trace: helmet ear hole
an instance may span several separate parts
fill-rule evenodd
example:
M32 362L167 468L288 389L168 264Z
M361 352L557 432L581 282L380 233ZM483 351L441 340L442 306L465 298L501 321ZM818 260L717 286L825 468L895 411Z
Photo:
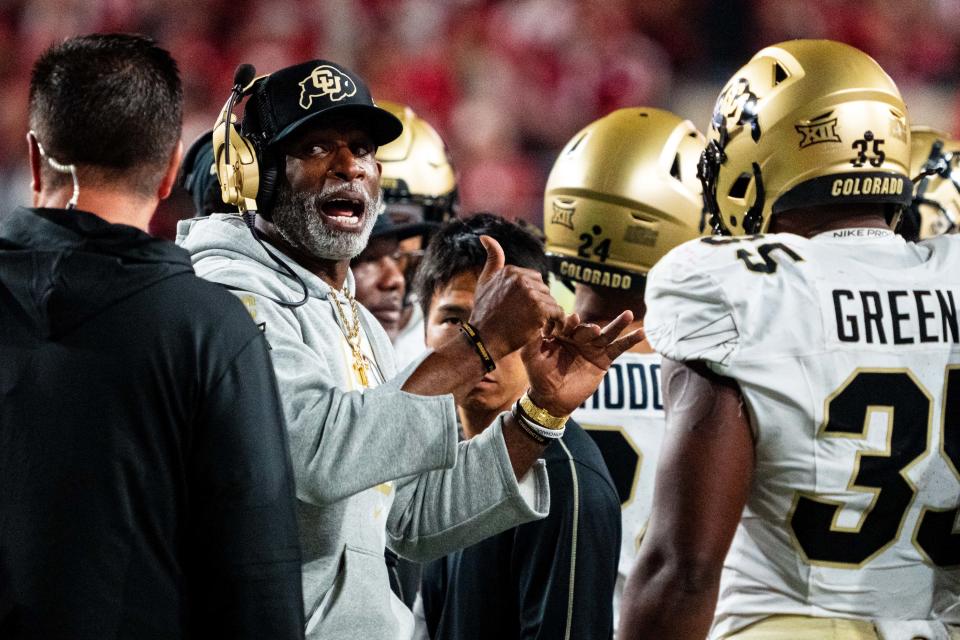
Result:
M670 175L678 181L682 181L681 170L680 166L681 160L680 154L676 153L670 171Z
M753 176L749 173L743 172L738 177L731 186L728 192L728 197L735 199L744 199L746 195L747 189Z
M772 86L776 87L778 85L784 81L789 78L789 74L785 68L778 62L775 62L773 72L773 81Z

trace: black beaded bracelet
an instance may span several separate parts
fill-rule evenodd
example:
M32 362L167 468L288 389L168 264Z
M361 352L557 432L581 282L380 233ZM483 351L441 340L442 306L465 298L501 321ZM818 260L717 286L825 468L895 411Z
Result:
M470 323L462 320L460 324L460 329L469 341L480 358L487 373L491 372L496 369L496 365L492 357L489 353L476 329Z

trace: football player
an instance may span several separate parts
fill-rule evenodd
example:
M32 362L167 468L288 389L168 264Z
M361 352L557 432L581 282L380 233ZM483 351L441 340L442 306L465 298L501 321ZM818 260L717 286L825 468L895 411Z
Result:
M892 233L898 213L911 202L909 124L898 88L873 59L853 47L831 41L797 40L763 48L726 84L716 104L700 169L713 226L728 236L691 240L672 251L652 269L647 282L645 330L650 343L664 358L662 375L667 423L650 523L625 592L619 632L622 638L791 638L959 638L960 616L960 536L957 532L960 470L960 239L950 234L914 244Z
M912 126L911 131L911 176L915 182L913 203L905 213L898 232L909 240L923 239L946 233L956 233L960 224L960 149L960 141L952 139L943 132L926 126Z
M628 308L634 313L634 328L643 326L645 277L650 268L672 248L699 235L703 218L702 189L695 170L705 140L692 123L664 110L644 107L620 109L588 125L569 141L554 164L546 186L544 208L546 247L553 275L575 287L574 309L583 321L604 325ZM619 493L622 519L622 537L614 609L616 617L624 583L635 560L637 547L645 529L652 502L654 473L664 430L664 416L660 388L660 358L645 341L617 358L594 395L574 414L598 444Z
M376 157L383 167L381 182L387 212L398 222L429 222L440 224L456 215L458 204L456 176L445 142L431 124L419 116L407 105L382 100L378 105L390 112L403 123L403 132L397 139L379 148Z
M403 133L395 140L379 148L375 157L382 164L381 187L384 197L385 211L401 230L417 225L435 227L456 215L458 208L456 175L445 143L434 127L418 115L408 106L393 102L384 101L378 104L396 117L403 123ZM404 304L397 332L391 336L401 368L415 359L425 351L423 314L420 305L403 293ZM404 292L412 291L412 280L428 234L418 234L400 241L399 252L405 265Z

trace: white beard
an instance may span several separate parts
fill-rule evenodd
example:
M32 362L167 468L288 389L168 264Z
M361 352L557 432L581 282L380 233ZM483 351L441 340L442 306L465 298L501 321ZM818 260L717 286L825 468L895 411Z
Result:
M365 198L363 226L357 233L330 229L323 221L320 209L321 203L338 194L351 193L364 195L361 190L348 185L325 188L318 194L310 192L293 192L285 182L279 187L272 215L273 223L281 237L292 246L317 258L328 260L349 260L355 258L365 249L376 220L382 209L383 192L378 189L376 197L372 200Z

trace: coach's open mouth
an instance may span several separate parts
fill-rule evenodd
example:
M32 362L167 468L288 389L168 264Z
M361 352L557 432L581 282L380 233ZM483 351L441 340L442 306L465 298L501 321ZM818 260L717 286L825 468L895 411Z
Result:
M362 228L365 207L363 201L357 196L351 195L339 195L322 202L320 209L324 217L324 222L331 228L347 232L358 231Z

